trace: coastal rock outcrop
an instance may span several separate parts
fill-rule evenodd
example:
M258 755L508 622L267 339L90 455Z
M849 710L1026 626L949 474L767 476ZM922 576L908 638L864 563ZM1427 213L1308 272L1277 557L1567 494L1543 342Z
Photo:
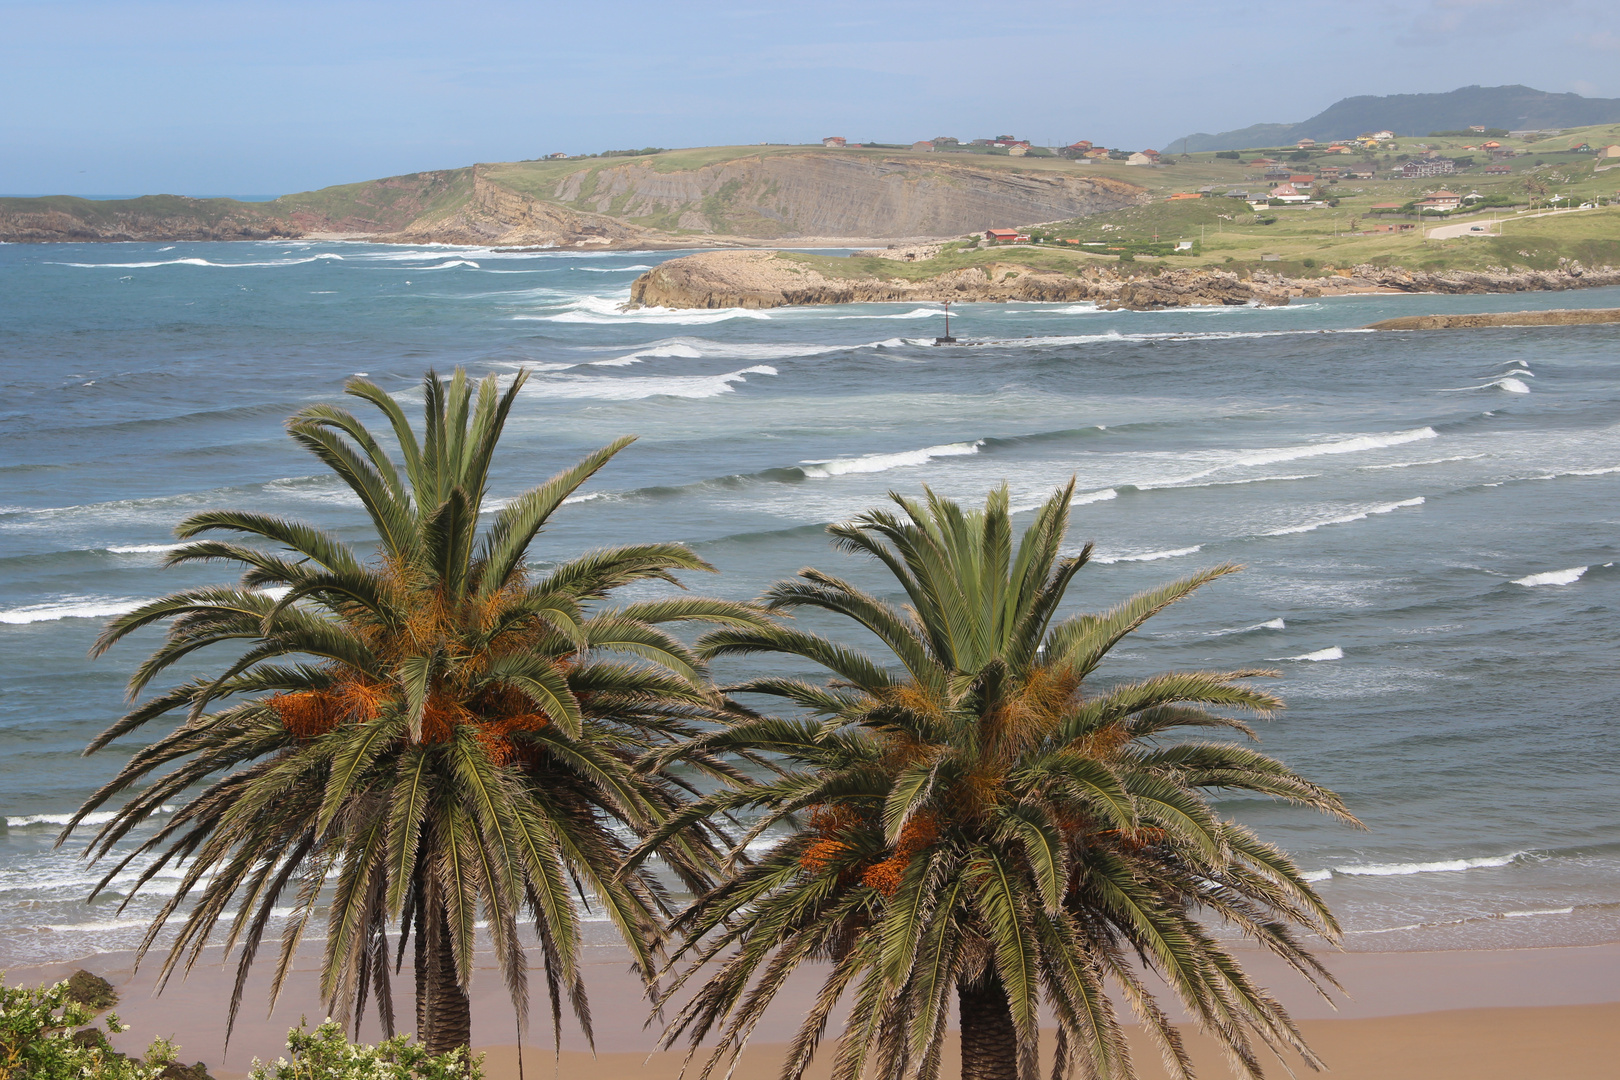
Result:
M1412 272L1396 267L1365 265L1298 279L1258 270L1245 276L1222 269L1119 268L1111 265L1078 264L1067 272L996 261L950 269L917 279L852 268L848 274L824 258L811 263L790 253L758 251L704 252L671 260L643 274L631 285L632 304L671 308L758 308L862 302L954 301L959 302L1093 302L1103 309L1150 310L1201 306L1284 305L1294 299L1371 292L1483 293L1554 290L1620 284L1620 272L1612 268L1593 270L1574 264L1555 271L1449 272Z

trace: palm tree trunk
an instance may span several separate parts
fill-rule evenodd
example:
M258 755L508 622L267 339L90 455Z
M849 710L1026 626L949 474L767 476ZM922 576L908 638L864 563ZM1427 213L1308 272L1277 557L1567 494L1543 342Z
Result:
M958 996L961 1032L961 1080L1018 1080L1018 1051L1016 1034L1007 995L999 976L991 972L977 983L958 983Z
M424 917L419 917L415 956L417 999L417 1042L431 1053L439 1054L470 1046L470 1000L465 988L460 985L450 938L447 911L442 903L434 899L425 905Z

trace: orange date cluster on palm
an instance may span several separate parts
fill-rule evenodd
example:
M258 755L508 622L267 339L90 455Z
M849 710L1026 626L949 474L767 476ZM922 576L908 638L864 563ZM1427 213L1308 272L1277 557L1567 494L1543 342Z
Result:
M871 863L847 867L840 875L842 882L853 881L858 874L861 883L887 896L893 896L898 889L908 865L915 856L939 837L938 823L931 814L916 814L905 824L888 857ZM872 827L853 811L842 807L817 806L811 808L808 815L810 828L817 835L800 856L800 865L811 872L822 873L853 848L851 844L837 838L852 829Z
M549 723L549 717L535 711L531 701L513 690L486 690L465 702L443 691L432 694L424 707L419 741L425 745L445 743L458 725L469 725L492 762L503 766L521 755L521 748L513 737L517 732L538 730ZM346 679L322 689L275 694L267 701L289 732L302 742L322 736L344 724L365 724L390 711L403 711L402 695L389 684Z

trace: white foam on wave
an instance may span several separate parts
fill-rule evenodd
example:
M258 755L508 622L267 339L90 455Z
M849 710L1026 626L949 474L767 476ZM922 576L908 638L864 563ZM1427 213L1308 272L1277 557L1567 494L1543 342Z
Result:
M1483 868L1495 868L1507 866L1523 856L1523 851L1506 855L1472 858L1441 860L1426 862L1354 865L1333 867L1331 872L1337 875L1382 877L1391 876L1408 876L1425 873L1454 872Z
M1336 455L1381 449L1413 442L1437 438L1439 434L1431 427L1425 427L1384 434L1360 435L1345 439L1287 447L1261 449L1242 453L1232 465L1250 467L1327 455Z
M932 343L921 339L890 338L881 340L846 344L721 342L699 337L672 337L647 344L629 354L588 362L592 366L624 366L650 359L671 358L695 359L700 358L742 359L763 361L805 358L846 351L886 349Z
M799 470L807 477L826 478L850 474L885 472L891 469L923 465L935 458L973 455L978 453L984 441L943 444L914 450L891 453L877 453L850 458L801 461Z
M1574 910L1573 905L1565 907L1548 909L1536 909L1502 912L1502 918L1516 918L1546 916L1572 914Z
M685 325L705 325L740 318L767 320L773 318L770 314L752 309L728 308L709 310L672 309L657 307L626 309L628 297L617 299L587 295L572 302L561 312L542 315L516 315L515 319L521 320L608 325L634 324L639 323Z
M167 544L113 545L103 549L111 553L118 554L135 554L156 553L170 551L189 546L185 543Z
M103 618L127 614L147 601L141 599L85 596L67 596L50 602L0 610L0 624L20 625L74 618Z
M590 362L590 366L626 366L638 363L646 359L669 358L680 358L695 359L703 357L704 353L692 346L680 343L672 343L642 349L624 356L599 360Z
M623 267L573 267L572 269L578 272L611 273L642 272L654 269L651 265L637 264Z
M1233 486L1269 482L1293 481L1320 477L1322 474L1292 474L1264 476L1229 480L1208 481L1193 483L1177 481L1169 481L1158 483L1142 483L1135 485L1139 490L1186 489L1225 486Z
M1094 556L1092 561L1104 564L1112 564L1128 562L1150 562L1179 557L1200 552L1202 544L1188 547L1155 551L1137 554L1106 555Z
M1301 878L1308 883L1313 883L1331 879L1332 875L1332 870L1318 870L1305 872L1301 874Z
M1545 572L1531 575L1515 580L1511 583L1527 587L1536 587L1546 585L1566 585L1576 583L1587 571L1590 566L1580 566L1562 570Z
M1117 496L1117 491L1112 488L1075 495L1071 500L1070 506L1079 506L1093 503L1114 500Z
M190 257L169 260L120 263L94 263L62 262L53 264L76 268L112 268L123 269L152 268L168 266L195 266L221 268L250 268L281 267L307 264L319 261L342 261L344 256L328 253L309 257L247 262L217 262L202 258Z
M1526 372L1515 372L1507 376L1482 384L1475 386L1455 388L1444 388L1435 392L1467 392L1491 389L1495 388L1507 392L1517 394L1530 394L1530 387L1521 380L1511 376L1518 374L1530 374Z
M910 320L935 317L944 315L943 309L924 309L920 308L909 312L888 314L865 314L838 316L833 317L837 320Z
M443 270L458 267L480 268L477 262L464 259L453 259L433 266L409 268L407 269L424 271Z
M1427 501L1420 496L1400 501L1376 506L1350 514L1271 531L1263 534L1265 536L1280 536L1307 533L1323 527L1363 520L1370 516L1391 513L1398 509L1422 505Z
M1417 461L1367 465L1358 467L1365 470L1399 469L1478 459L1486 455L1483 454L1472 454Z
M1211 637L1247 633L1259 630L1281 630L1286 629L1286 621L1282 618L1275 618L1264 622L1236 628L1226 628L1208 632L1204 635Z
M7 826L11 828L21 828L36 825L66 826L74 816L70 813L46 813L28 815L8 816L4 819ZM115 818L117 811L100 811L85 815L80 824L95 826L106 824ZM162 814L173 813L178 807L168 804L162 804L153 812Z
M1341 647L1333 646L1305 654L1283 657L1275 657L1269 659L1281 661L1319 662L1339 660L1344 658L1344 653Z
M756 365L739 370L718 375L698 376L599 377L567 374L544 375L527 383L524 393L559 399L590 399L616 401L638 400L658 396L698 399L734 392L734 384L746 382L749 374L776 376L777 369L768 365Z

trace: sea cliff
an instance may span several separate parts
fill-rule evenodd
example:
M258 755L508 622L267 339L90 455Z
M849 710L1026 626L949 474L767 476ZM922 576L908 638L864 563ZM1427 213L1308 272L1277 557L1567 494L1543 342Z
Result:
M929 260L904 264L903 275L893 260L870 260L863 269L844 272L835 260L764 251L716 251L672 259L643 274L632 284L631 301L634 305L673 308L760 308L864 302L1095 302L1099 307L1138 310L1246 304L1281 305L1300 298L1373 292L1473 294L1559 290L1620 284L1620 269L1586 269L1575 262L1551 271L1417 271L1370 265L1336 269L1316 277L1298 278L1257 270L1140 268L1090 262L1059 270L993 259L969 266L941 267L938 273L927 273Z
M0 198L0 242L154 241L301 238L617 250L744 246L790 240L806 246L881 238L955 236L997 226L1076 218L1142 205L1149 199L1144 187L1121 178L1079 175L1070 162L865 151L835 153L801 147L705 148L634 157L490 163L386 178L290 195L262 203L163 196L94 201L75 197Z

